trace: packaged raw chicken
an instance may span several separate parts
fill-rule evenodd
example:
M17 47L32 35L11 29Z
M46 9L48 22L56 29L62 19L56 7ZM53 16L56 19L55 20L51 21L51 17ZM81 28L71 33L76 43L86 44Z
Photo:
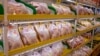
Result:
M78 12L79 15L85 14L82 6L78 5L71 5L71 7L70 5L71 9L77 12Z
M60 8L65 12L62 14L67 15L73 15L74 14L70 9L70 8L65 6L59 5L58 4L59 8Z
M17 25L12 24L8 26L7 37L8 41L8 45L9 49L10 50L18 48L23 47L23 44L19 34Z
M64 35L65 33L64 28L62 28L62 26L61 22L56 22L56 25L59 31L60 36Z
M45 3L43 3L31 1L29 4L33 4L31 5L35 6L36 10L37 10L37 14L50 14L50 11L47 4Z
M54 56L61 56L62 53L64 48L62 43L60 42L56 42L58 43L54 43L52 46L52 50L54 54Z
M64 14L64 12L62 8L60 8L60 6L56 4L52 4L52 5L56 10L58 15Z
M88 38L92 38L92 36L91 32L87 33L82 34L83 37Z
M44 56L54 56L54 54L53 50L49 47L44 47L41 52L41 55Z
M37 51L29 51L25 53L18 56L41 56L41 54Z
M81 25L77 25L77 31L82 31L86 29L86 27Z
M76 50L69 54L69 56L87 56L91 53L92 49L87 46L83 46L85 47L82 47L77 50Z
M91 15L95 14L94 13L92 9L88 9L88 11L90 14Z
M35 28L37 32L40 39L40 41L42 41L50 39L50 35L48 29L47 29L45 24L35 24Z
M33 25L26 25L24 24L19 26L19 30L21 35L21 37L25 45L28 45L33 44L39 42L36 31L35 30Z
M24 6L23 4L15 2L8 2L8 11L7 9L8 14L14 14L12 15L21 14L32 14L32 9L29 8Z
M80 21L79 23L84 26L89 27L93 26L92 25L89 21Z
M92 51L92 49L87 46L83 46L85 47L81 47L80 49L87 53L89 55Z
M93 10L86 7L81 6L83 5L71 5L71 8L76 11L77 11L79 15L91 15L95 13L92 11Z
M60 32L57 26L53 23L49 23L48 25L47 23L47 28L49 31L51 39L52 38L59 37L60 36Z
M74 37L72 38L67 40L68 45L72 48L74 48L78 46L84 42L84 38L81 36L76 36L78 37Z
M81 36L77 36L77 38L75 38L76 43L77 41L77 46L83 43L84 42L84 38Z
M73 32L72 25L72 24L68 22L64 22L66 23L67 33L68 34L72 33Z
M68 45L72 48L75 48L77 45L77 41L76 43L75 38L72 38L67 40Z
M32 56L43 56L38 52L34 52L33 55L29 55Z
M62 35L69 34L71 30L71 29L68 24L65 23L67 22L61 22L60 25L61 23L62 33L61 31Z

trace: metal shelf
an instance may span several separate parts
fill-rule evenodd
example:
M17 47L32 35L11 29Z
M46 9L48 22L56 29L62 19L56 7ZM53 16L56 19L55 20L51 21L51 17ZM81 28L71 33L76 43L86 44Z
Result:
M78 15L78 18L91 18L95 17L95 15Z
M82 18L92 18L96 16L94 15L78 15L78 18L77 15L52 15L40 14L42 15L38 14L36 15L8 15L8 20L11 21L28 21L32 20L30 21L35 20L48 20L61 19L69 19ZM0 15L0 21L3 21L3 17L4 19L3 15Z
M65 49L62 56L65 56L73 51L77 50L78 49L91 41L91 40L85 38L85 42L80 45L77 47L73 49ZM100 25L96 25L98 26L95 26L91 28L89 28L79 33L76 34L82 34L82 32L86 32L87 30L87 32L91 30L92 29L94 29L100 26Z
M93 29L98 27L99 26L100 26L100 25L97 25L98 26L91 27L87 29L80 32L78 32L74 34L65 35L63 36L52 39L45 41L34 44L20 48L13 50L9 51L9 56L20 53L24 52L28 50L40 48L47 45L54 43L58 41L61 41L65 39L69 39L71 37L78 35L80 35ZM11 20L16 20L14 21L19 20L32 20L30 19L37 20L44 20L44 18L47 19L60 19L65 18L63 19L67 18L65 19L69 18L67 19L72 18L76 18L76 16L74 15L8 15L8 20L13 21ZM87 15L81 15L80 18L85 17L92 17L95 15L89 15L91 16ZM0 20L3 20L3 15L0 15ZM3 56L3 53L0 53L0 56L2 54Z
M27 46L13 50L9 51L9 56L20 53L27 51L27 50L36 49L49 45L59 41L61 41L65 39L68 39L74 36L80 35L93 29L98 27L99 26L100 26L100 25L97 26L91 27L80 32L75 33L66 35L52 39L41 42Z
M50 15L42 14L38 14L36 15L8 15L8 20L13 21L18 21L31 20L47 20L50 19L48 20L57 19L72 19L77 17L74 15ZM0 20L3 20L3 15L0 15Z
M90 27L82 31L75 33L66 35L52 39L41 42L27 46L20 48L9 51L9 56L13 55L27 51L32 49L36 49L49 45L59 41L63 41L62 40L71 38L71 37L80 35L87 32L100 26L100 25L95 25L97 26ZM4 54L2 53L0 53L0 56ZM85 41L85 43L86 43L86 42ZM80 47L80 46L79 45L79 47ZM69 51L68 50L68 52L69 52Z

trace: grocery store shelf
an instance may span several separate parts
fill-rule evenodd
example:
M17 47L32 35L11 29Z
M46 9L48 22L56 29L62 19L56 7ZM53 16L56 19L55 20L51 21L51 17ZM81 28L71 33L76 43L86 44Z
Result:
M65 35L60 37L48 40L34 44L27 46L17 49L9 51L9 55L13 55L19 53L29 50L33 49L37 49L51 44L62 40L64 39L68 39L72 37L74 34L68 34L70 35Z
M72 34L66 35L56 38L45 41L34 44L20 48L13 50L9 51L9 56L13 55L27 51L27 50L36 49L49 45L59 41L61 41L65 39L68 39L74 36L80 35L91 30L100 26L100 25L95 25L97 26L91 27L80 32L79 32ZM68 53L70 52L70 50L68 51L69 50L65 51L67 50L64 51ZM0 53L0 56L4 54L2 53ZM81 46L78 47L74 49L76 49L80 47ZM84 45L86 43L85 41ZM83 44L82 43L82 45L83 45Z
M86 44L90 42L91 40L85 38L85 41L80 45L73 49L68 49L64 50L64 52L62 56L66 56L67 55L73 51L74 51L80 48L81 47L82 47Z
M78 15L78 18L94 18L96 16L94 15Z
M42 15L38 14L36 15L8 15L8 20L11 21L28 21L32 20L30 21L35 20L51 20L54 19L52 20L57 19L73 19L77 18L77 16L75 15L53 15L41 14ZM96 16L94 15L78 15L78 19L79 18L92 18ZM4 20L3 19L3 15L0 15L0 21ZM99 15L99 17L100 17L100 16Z
M0 56L4 56L3 52L0 52Z
M42 15L38 14L36 15L8 15L8 20L13 21L18 21L31 20L47 20L50 19L48 20L55 19L72 19L77 17L74 15L52 15L40 14ZM1 21L3 19L3 15L1 15L0 18Z
M75 18L75 15L44 15L46 14L42 15L39 14L35 15L9 15L8 18L10 20L42 20L47 19L45 20L50 19L62 19L62 18L66 19Z
M59 41L61 41L65 39L68 39L74 36L80 35L93 29L99 26L100 26L100 25L92 27L91 27L80 32L74 33L75 34L70 34L59 37L52 39L41 42L27 46L13 50L9 51L9 56L20 53L27 51L27 50L36 49L49 45Z

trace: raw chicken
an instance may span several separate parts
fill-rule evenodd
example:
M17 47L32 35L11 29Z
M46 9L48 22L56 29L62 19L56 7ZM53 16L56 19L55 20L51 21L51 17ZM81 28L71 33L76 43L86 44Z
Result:
M29 13L31 9L29 11L27 6L26 8L23 4L19 3L12 2L8 2L8 11L7 9L8 14L14 14L12 15L21 14L31 14L33 13Z
M10 25L9 27L8 25L8 30L7 35L8 43L9 47L8 45L9 49L10 50L18 48L23 47L23 44L19 34L17 25Z
M45 24L35 24L35 28L41 41L42 41L50 39L50 35L48 29L47 29Z
M25 45L28 45L39 42L38 38L37 37L36 31L34 30L34 26L30 25L21 25L20 27L19 25L19 30L23 41Z

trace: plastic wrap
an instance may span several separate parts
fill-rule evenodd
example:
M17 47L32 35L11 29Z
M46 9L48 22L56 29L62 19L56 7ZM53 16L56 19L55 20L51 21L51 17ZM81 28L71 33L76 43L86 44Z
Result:
M48 29L47 29L45 24L35 24L35 28L41 41L42 41L50 39L50 35Z
M12 25L8 26L7 36L8 42L9 47L8 45L9 49L10 50L15 49L23 46L23 44L19 34L17 25Z
M41 54L43 56L54 56L54 54L51 48L50 47L46 47L42 49Z
M33 4L31 5L35 6L36 10L37 10L37 14L50 14L50 10L48 9L48 5L46 3L34 2L32 1L28 4Z
M27 45L39 42L38 37L37 39L37 34L35 30L33 25L20 25L19 28L20 33L23 41L25 45Z
M7 9L8 14L14 14L12 15L21 14L33 14L31 12L33 11L29 8L24 6L23 4L15 2L8 2L8 11Z
M56 43L52 45L52 49L54 54L54 56L61 56L62 52L63 52L63 48L64 48L62 43L61 42L57 42L59 43Z
M51 38L59 37L60 35L59 30L55 24L53 23L51 23L47 25L47 28L49 31Z
M83 43L84 42L84 38L81 36L76 36L78 37L74 37L72 38L67 40L68 45L72 48L74 48Z

